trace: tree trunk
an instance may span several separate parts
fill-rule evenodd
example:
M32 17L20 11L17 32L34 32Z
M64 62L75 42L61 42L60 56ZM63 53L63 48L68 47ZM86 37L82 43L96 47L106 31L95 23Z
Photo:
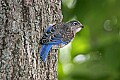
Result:
M42 62L39 57L39 52L41 45L40 47L39 41L46 26L48 26L48 24L54 23L61 22L62 18L61 9L61 0L0 0L0 80L57 80L57 50L51 50L50 54L47 58L46 62Z

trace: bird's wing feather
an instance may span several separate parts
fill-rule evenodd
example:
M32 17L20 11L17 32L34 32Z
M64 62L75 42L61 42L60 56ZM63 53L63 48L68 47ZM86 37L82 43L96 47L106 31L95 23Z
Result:
M40 57L42 61L45 61L47 56L48 56L48 54L52 46L53 45L42 45L42 47L40 53Z
M54 26L49 26L46 31L43 35L43 36L40 40L40 44L51 44L55 45L60 43L62 38L61 34L62 35L60 32L60 30L58 26L59 25L52 25Z
M57 24L53 24L55 25L50 25L47 27L45 32L50 33L51 33L58 29L59 28Z

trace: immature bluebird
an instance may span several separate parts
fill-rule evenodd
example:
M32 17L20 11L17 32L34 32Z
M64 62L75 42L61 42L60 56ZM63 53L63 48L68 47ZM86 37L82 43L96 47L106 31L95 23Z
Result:
M40 38L40 43L42 46L40 53L40 58L44 61L46 60L46 56L47 57L49 52L52 47L52 46L57 45L66 45L72 41L70 40L73 40L75 36L75 34L81 30L84 26L78 21L74 20L75 21L71 21L64 23L59 23L48 27L44 33L41 39Z

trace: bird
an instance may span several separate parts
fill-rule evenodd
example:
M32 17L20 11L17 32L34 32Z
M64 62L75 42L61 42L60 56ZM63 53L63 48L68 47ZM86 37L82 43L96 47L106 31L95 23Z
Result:
M69 43L73 40L77 32L78 32L83 28L85 27L77 20L71 20L73 21L69 21L65 23L64 22L60 22L53 25L48 26L44 32L43 35L40 40L40 45L42 46L40 52L40 58L42 61L46 61L46 59L48 55L50 50L51 50L52 46L57 45L64 45L59 48L61 48L68 44Z

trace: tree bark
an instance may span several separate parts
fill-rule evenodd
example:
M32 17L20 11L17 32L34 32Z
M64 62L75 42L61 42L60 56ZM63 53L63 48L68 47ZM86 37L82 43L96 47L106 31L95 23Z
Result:
M39 53L40 47L41 47L39 43L40 37L42 37L42 33L44 32L45 27L49 26L48 25L48 24L60 22L62 21L61 6L61 0L0 0L0 80L57 80L57 50L52 49L50 52L49 56L47 58L46 62L42 62L39 57Z

